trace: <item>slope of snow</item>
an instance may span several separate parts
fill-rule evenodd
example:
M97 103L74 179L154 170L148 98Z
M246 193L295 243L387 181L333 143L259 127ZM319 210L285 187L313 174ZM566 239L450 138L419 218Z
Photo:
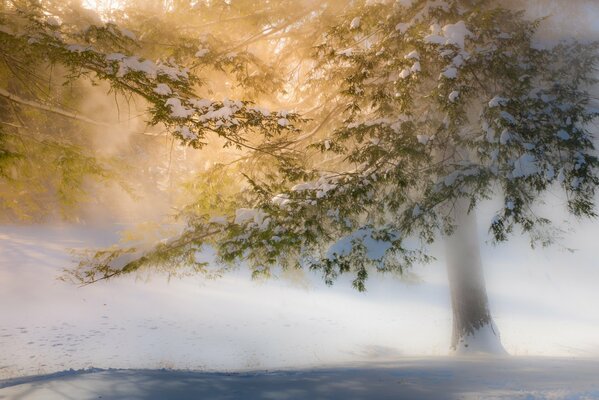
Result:
M488 324L483 326L473 333L459 340L458 345L454 353L461 356L476 355L485 355L489 354L499 356L507 356L507 353L501 343L498 328L493 324Z
M210 373L170 370L113 370L69 371L57 374L0 382L0 399L56 400L68 398L81 400L102 399L152 400L203 399L333 399L345 400L360 399L428 400L439 399L473 400L478 399L530 400L553 399L599 399L599 360L581 360L530 358L519 358L497 361L480 360L416 359L405 358L394 362L365 365L341 366L320 369L232 373Z

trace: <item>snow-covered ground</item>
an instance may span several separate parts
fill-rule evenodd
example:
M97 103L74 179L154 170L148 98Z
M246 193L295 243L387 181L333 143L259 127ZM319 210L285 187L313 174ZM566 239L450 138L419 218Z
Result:
M68 372L30 379L8 381L0 384L0 399L58 400L67 399L87 400L96 399L112 400L121 399L133 400L232 399L332 399L349 400L353 399L436 400L462 399L467 400L481 399L530 400L563 399L580 400L599 399L599 360L582 360L525 358L497 360L450 360L446 358L416 359L407 358L397 362L306 370L292 370L273 372L211 373L165 370L96 370L84 372Z
M152 275L147 279L130 277L81 288L56 280L62 268L72 265L68 249L109 245L117 238L113 227L107 229L66 226L0 226L0 385L12 384L14 379L91 368L119 370L28 379L29 384L0 388L0 399L94 398L82 393L100 393L104 398L196 398L204 391L212 390L210 398L235 398L231 393L245 393L243 398L328 398L331 390L339 398L363 398L360 393L380 393L395 398L439 398L430 393L451 393L468 398L586 399L599 398L599 364L592 359L599 359L599 275L596 246L599 227L591 222L575 226L576 231L566 237L565 244L579 249L574 254L557 248L531 251L521 239L499 247L483 246L483 258L492 310L507 352L517 356L546 356L551 358L513 359L495 364L481 361L457 362L432 357L447 355L451 318L443 260L415 269L422 282L403 282L388 276L372 276L366 293L355 293L348 278L329 289L314 275L285 276L266 282L252 282L244 269L218 280L208 281L195 277L167 281L163 275ZM285 370L294 372L255 374L247 371ZM492 218L491 211L478 213L481 221ZM162 389L175 391L171 397L159 397ZM163 372L159 369L188 370L199 372ZM190 397L175 397L184 390L190 391Z

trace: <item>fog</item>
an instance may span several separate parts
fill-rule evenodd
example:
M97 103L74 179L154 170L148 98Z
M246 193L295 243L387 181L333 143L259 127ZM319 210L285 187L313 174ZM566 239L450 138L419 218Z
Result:
M432 249L438 260L417 268L402 280L391 276L371 275L365 294L352 290L350 277L339 279L332 288L323 284L318 273L289 274L267 281L252 281L244 267L215 281L198 276L170 280L160 273L118 279L83 287L56 280L63 268L73 265L70 250L107 246L119 241L125 230L140 231L135 225L145 222L165 223L185 203L186 197L173 189L183 178L215 162L229 159L235 154L183 149L157 127L147 128L143 104L132 103L106 96L106 87L92 89L82 109L83 114L96 116L98 120L115 122L111 128L96 126L90 140L98 153L110 157L125 157L133 152L146 168L155 168L165 182L138 182L131 194L117 184L88 183L92 199L78 211L79 224L59 222L57 217L42 225L8 223L0 227L0 379L76 368L164 368L218 370L267 369L392 359L402 356L434 356L448 354L451 326L451 312L443 254L438 247ZM496 246L487 243L489 222L500 204L489 200L478 210L478 226L492 315L500 331L504 348L512 355L599 357L599 270L596 245L599 229L595 220L560 224L567 230L561 245L532 251L525 239L517 236L508 243ZM546 44L568 36L590 40L599 39L599 3L591 0L568 1L539 0L511 2L526 5L529 17L550 16L540 31L539 41ZM564 199L549 193L544 211L556 221L565 221ZM152 153L145 153L138 143L156 140Z
M142 368L173 368L213 370L267 369L391 359L403 356L448 354L451 319L448 290L442 254L437 262L414 270L421 282L403 282L390 276L372 276L366 293L357 293L351 287L349 279L342 279L331 288L321 284L319 275L308 275L301 279L282 279L263 282L252 281L244 269L218 280L208 281L198 277L168 280L162 275L153 275L146 279L127 278L80 288L53 279L70 258L63 249L111 243L113 233L96 229L63 227L4 227L0 232L2 247L0 254L0 312L2 316L0 370L4 377L85 367ZM485 244L482 254L492 311L506 350L513 355L599 357L599 297L595 239L599 233L595 223L575 224L563 243L578 249L574 253L558 248L533 251L520 240L496 247ZM479 213L481 221L491 218L494 205L490 204ZM486 229L480 225L481 237Z

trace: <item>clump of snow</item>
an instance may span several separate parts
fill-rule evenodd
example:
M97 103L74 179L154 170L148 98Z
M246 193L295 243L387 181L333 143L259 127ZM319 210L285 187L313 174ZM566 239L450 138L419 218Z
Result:
M511 140L512 136L512 135L508 129L504 129L501 134L500 137L500 144L504 145L508 143Z
M409 29L410 25L411 24L405 23L398 23L395 28L397 32L398 31L402 34L403 34Z
M441 75L449 79L455 79L457 76L457 69L454 67L448 67L443 71Z
M539 173L539 168L535 156L529 153L525 153L514 162L514 168L511 175L515 178L526 177Z
M200 58L204 57L206 55L210 52L210 50L206 48L199 48L197 52L195 53L195 57Z
M271 200L271 202L280 206L284 206L286 205L290 202L289 197L288 195L284 194L276 194Z
M104 58L108 61L119 61L125 58L126 57L124 54L120 53L112 53L110 54L109 54Z
M206 99L201 99L193 98L188 100L189 103L197 109L202 109L210 107L213 105L213 101Z
M425 43L441 45L454 45L463 50L465 46L465 39L473 34L467 29L464 21L460 21L455 24L451 24L445 25L441 30L436 24L431 26L431 34L425 37L424 38Z
M420 59L420 55L419 55L418 51L414 50L403 57L406 59L413 59L418 60Z
M404 68L399 74L399 78L404 79L410 76L411 72L411 70L407 68Z
M448 98L450 102L453 102L459 97L460 93L459 91L453 91L449 94Z
M557 180L561 185L565 181L566 175L565 177L565 172L563 168L561 168L558 174Z
M171 88L168 85L163 83L158 83L154 89L154 91L155 93L163 96L167 96L173 93L172 92Z
M185 126L183 126L179 128L178 131L184 139L188 140L192 140L197 138L197 135L193 132L191 131L189 127Z
M254 106L252 107L248 107L249 110L259 112L264 116L266 117L270 116L270 112L267 108L258 106Z
M261 229L265 229L270 221L267 213L260 209L241 208L236 210L235 218L234 223L239 225L248 224L248 223Z
M136 39L136 35L131 31L127 29L123 28L119 28L120 31L122 35L130 39L135 41Z
M429 142L430 138L428 135L417 135L417 138L418 142L424 145L425 145Z
M368 259L372 261L380 261L385 255L387 251L392 247L392 243L389 241L381 240L373 238L373 230L370 228L360 228L349 235L345 236L338 240L328 248L326 255L327 259L333 259L336 257L341 257L350 255L357 244L362 244L365 248L365 254Z
M119 60L119 68L117 74L118 77L122 77L126 75L129 71L140 72L144 73L151 78L155 79L157 75L157 69L156 64L149 60L140 60L138 57L132 56L129 57L124 57Z
M67 45L67 50L74 53L81 53L92 50L91 46L77 44Z
M353 53L353 49L351 48L347 48L349 49L342 50L337 53L337 54L348 57L351 57Z
M465 44L465 38L472 35L472 34L467 28L464 21L460 21L455 24L448 24L443 27L443 32L449 43L455 44L459 47L463 49Z
M419 216L422 212L420 206L417 204L416 204L413 209L412 212L412 217L415 218Z
M186 118L193 114L195 110L187 108L183 106L180 99L176 98L170 98L164 103L171 108L171 116L175 118Z
M570 134L566 131L562 129L558 131L556 136L560 139L565 141L570 139Z
M456 355L466 355L470 356L475 355L496 355L498 356L507 355L507 353L501 344L499 331L493 323L489 323L484 325L477 330L464 336L459 339L456 349L454 351Z
M223 216L214 216L210 218L208 222L213 224L222 225L227 225L228 222L227 217Z
M508 101L509 100L505 98L500 96L496 96L490 100L488 104L489 108L492 108L505 105Z
M325 197L328 192L336 188L338 185L336 178L328 176L324 176L315 181L302 183L293 186L290 190L298 192L309 190L314 190L317 198L321 198Z
M511 125L515 125L517 121L513 115L505 111L501 111L500 114L501 118Z
M61 25L61 21L56 17L52 16L48 16L50 17L47 17L46 22L48 24L55 27L59 27Z
M361 22L361 18L360 17L356 17L351 21L350 25L350 29L356 29L360 27Z

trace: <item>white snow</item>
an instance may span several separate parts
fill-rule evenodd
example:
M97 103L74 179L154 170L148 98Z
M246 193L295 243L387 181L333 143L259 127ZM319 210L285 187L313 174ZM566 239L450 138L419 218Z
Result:
M429 142L430 138L428 135L424 135L420 134L416 136L418 137L417 138L418 142L424 145L425 145Z
M500 96L495 96L494 98L490 100L488 104L489 108L492 108L505 105L507 103L508 99L505 98Z
M404 68L399 74L399 78L404 79L410 76L411 72L411 70L407 68Z
M228 224L228 220L226 216L214 216L210 218L208 222L213 224L222 225L226 225Z
M207 55L210 51L209 49L205 48L199 48L194 55L195 57L200 58L201 58Z
M336 177L326 175L321 177L317 181L306 182L295 185L290 189L293 191L298 191L315 190L316 196L318 198L323 198L331 190L336 189L337 185Z
M417 204L416 204L413 209L412 212L412 217L415 218L419 216L422 212L419 205Z
M280 206L284 206L290 202L290 201L288 196L284 194L277 194L271 199L272 203L276 204Z
M458 71L457 70L455 67L448 67L443 71L441 75L449 79L455 79L457 76Z
M404 58L408 59L412 59L419 60L420 58L419 52L416 50L411 51L411 52L404 56Z
M558 131L556 136L560 139L564 141L569 140L570 138L570 134L566 131L562 129Z
M350 255L356 243L360 243L363 244L366 250L366 257L373 261L380 261L384 256L387 250L391 248L392 246L391 242L380 240L373 238L373 231L369 228L362 228L338 240L328 248L326 255L327 258L332 259L336 256L346 256Z
M178 130L184 139L189 140L197 139L197 135L192 131L190 129L188 126L183 126L178 128Z
M459 97L460 93L459 91L453 91L449 94L448 98L450 102L453 102Z
M183 106L179 98L170 98L166 100L165 105L169 106L171 110L171 116L175 118L186 118L193 114L195 110L187 108Z
M442 28L442 32L439 31L438 26L435 25L431 26L431 34L425 37L424 40L427 43L441 45L454 45L463 50L465 47L465 39L473 34L467 29L464 21L460 21L455 24L450 24L446 25Z
M403 34L409 29L410 25L411 24L405 23L398 23L395 28L397 32L398 31L402 34Z
M351 48L347 48L347 49L339 51L337 54L348 57L351 57L353 53L353 49Z
M355 17L350 23L350 29L356 29L360 27L361 19L360 17Z
M188 100L190 104L196 108L197 109L201 109L210 107L214 104L213 103L212 101L207 99L202 99L192 98Z
M466 336L459 339L457 348L455 350L455 355L485 355L489 354L496 355L508 355L501 344L499 331L493 323L489 324L486 324L475 331L466 335Z
M135 41L136 39L136 35L131 31L125 28L120 27L119 29L122 35L130 39Z
M501 111L500 114L501 118L507 122L511 125L515 125L517 121L513 115L506 111Z
M124 54L120 53L112 53L110 54L109 54L104 58L108 61L118 61L124 59L126 56Z
M155 63L149 60L141 60L135 56L131 56L127 57L122 57L119 61L119 69L117 73L117 77L122 77L126 75L129 71L141 72L145 73L149 77L155 79L157 75L158 71L157 67Z
M525 153L514 162L514 168L511 175L515 178L526 177L539 173L539 167L537 163L535 156L529 153Z
M455 44L459 47L463 49L465 45L465 41L466 37L473 35L467 28L464 21L460 21L455 24L449 24L444 26L443 29L444 36L447 38L449 43Z
M91 47L87 45L73 44L72 45L68 45L67 48L68 51L76 53L80 53L85 52L91 50Z
M351 290L351 277L344 275L331 289L323 284L319 274L307 272L300 284L282 277L265 282L251 282L244 266L218 280L207 280L199 276L167 280L164 275L129 277L82 288L54 279L71 260L67 249L110 245L119 239L109 232L65 225L54 227L35 225L25 227L5 226L0 228L0 379L96 366L102 368L170 368L227 371L320 367L332 364L346 366L392 359L394 371L429 360L415 357L447 354L451 324L449 297L443 259L414 270L422 281L417 284L402 283L388 274L371 274L365 294ZM576 234L567 241L580 250L573 254L559 249L531 250L525 241L512 241L500 247L482 244L490 300L506 349L513 355L545 355L534 365L513 356L514 365L477 376L484 364L479 359L463 375L471 384L481 384L480 389L462 385L475 398L497 398L497 390L505 390L505 399L544 398L560 399L586 390L588 382L596 386L596 374L597 366L577 357L599 357L599 309L587 306L599 302L596 284L599 274L595 264L597 223L577 225ZM422 377L421 393L431 389L439 379L439 368L429 364L430 368L405 369L401 376ZM50 400L55 394L39 382L35 389L26 385L9 389L30 391L20 398ZM481 235L486 234L487 224L498 209L492 204L479 211ZM144 385L111 385L112 390L137 390L115 398L140 398ZM454 387L458 387L461 365L454 370L444 370ZM18 398L18 393L0 388L0 397ZM390 394L397 396L397 388L409 389L395 379ZM98 398L97 390L94 397L72 392L72 399ZM580 374L585 365L592 366L594 375ZM564 391L556 394L558 379L564 379ZM80 381L57 389L74 390ZM538 371L540 379L529 379L532 370ZM566 212L554 216L557 221L566 217ZM564 356L560 361L546 357ZM174 387L164 384L160 387L165 390ZM555 329L567 323L568 329ZM450 364L460 360L443 359Z
M511 140L512 136L511 132L507 129L505 129L501 132L500 139L500 144L504 145L508 143Z
M173 93L172 92L171 88L168 85L163 83L158 83L154 89L154 91L155 93L163 96L167 96Z
M260 229L264 229L267 227L269 220L267 213L260 209L241 208L236 210L234 222L236 224L242 225L248 223L248 222Z

